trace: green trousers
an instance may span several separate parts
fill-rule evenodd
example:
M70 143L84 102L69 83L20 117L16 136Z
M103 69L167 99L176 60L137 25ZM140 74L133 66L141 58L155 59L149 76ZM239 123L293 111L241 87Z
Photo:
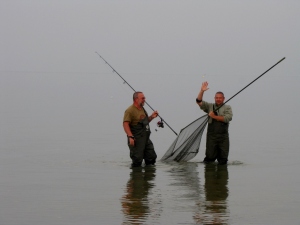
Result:
M206 142L206 155L204 159L204 162L213 162L216 160L221 164L227 164L229 152L229 139L228 128L228 124L222 123L223 122L214 121L213 123L208 125L207 137Z
M154 151L154 146L148 135L143 135L141 136L135 137L135 146L131 146L128 144L130 151L130 157L132 160L132 167L138 167L142 165L143 160L144 160L146 165L154 165L156 161L157 156L155 150Z

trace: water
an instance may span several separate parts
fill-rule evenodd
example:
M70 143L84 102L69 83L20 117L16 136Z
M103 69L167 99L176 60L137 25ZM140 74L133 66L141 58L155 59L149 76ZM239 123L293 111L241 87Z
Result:
M86 81L87 89L80 95L75 86L70 87L68 79L60 80L52 74L39 80L38 87L33 81L39 78L35 75L3 77L1 98L0 173L0 225L34 225L49 224L53 225L144 224L270 224L299 224L300 180L298 173L300 166L300 155L297 140L299 129L292 117L281 118L286 109L277 105L255 101L256 105L267 104L269 112L265 113L250 104L238 104L238 100L232 104L234 111L234 118L230 127L231 146L228 166L205 165L201 162L204 156L205 134L203 135L199 153L192 161L180 163L163 163L158 161L155 167L130 170L130 158L122 125L122 113L130 101L112 100L100 95L94 95L97 88L96 81ZM159 160L176 137L167 127L156 132L152 124L152 137ZM164 113L171 116L169 122L173 127L183 127L203 114L195 108L195 116L185 117L171 105L163 108L177 113ZM295 81L286 91L294 92L298 88ZM270 92L270 96L279 98L281 93ZM291 101L292 106L297 109L296 103ZM194 105L182 108L191 108L192 114ZM83 79L80 74L77 79ZM105 88L102 93L108 92Z
M134 224L152 225L213 224L269 224L273 225L300 224L300 179L299 175L300 163L298 113L300 109L299 94L300 78L300 57L299 1L231 1L193 1L39 1L2 1L0 3L1 50L0 63L0 225L97 225ZM202 82L208 80L210 90L203 95L205 100L213 100L215 91L223 91L227 100L282 58L286 59L229 102L234 113L230 128L230 144L229 165L222 167L203 164L205 140L204 133L198 155L191 162L169 164L158 162L155 167L131 170L128 150L122 124L123 113L132 101L132 91L108 65L99 58L95 51L99 52L134 89L144 92L147 102L160 113L176 132L204 114L194 102ZM152 138L159 160L176 137L169 128L159 129L151 122Z
M208 165L201 164L200 155L190 162L178 163L167 163L158 162L155 167L147 167L133 170L129 168L130 162L124 140L117 141L117 149L111 147L118 132L110 134L98 139L90 133L84 133L68 136L48 136L43 139L41 135L30 133L14 140L7 135L1 149L0 166L1 175L0 184L0 222L5 225L64 224L174 224L298 224L300 196L299 190L300 180L297 172L300 168L297 158L299 154L295 146L288 146L284 149L276 149L277 143L273 143L267 149L259 148L260 144L245 147L250 151L243 151L243 159L250 159L249 162L236 160L230 160L228 166ZM239 157L232 154L231 159ZM156 146L163 145L157 141ZM165 152L159 151L160 156ZM280 154L283 150L287 154ZM274 151L279 154L276 157Z

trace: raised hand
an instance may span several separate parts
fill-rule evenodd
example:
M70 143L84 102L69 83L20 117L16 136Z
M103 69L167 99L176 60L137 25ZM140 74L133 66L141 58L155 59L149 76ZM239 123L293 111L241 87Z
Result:
M208 86L208 82L203 82L201 87L201 91L203 91L203 92L208 90L209 89Z

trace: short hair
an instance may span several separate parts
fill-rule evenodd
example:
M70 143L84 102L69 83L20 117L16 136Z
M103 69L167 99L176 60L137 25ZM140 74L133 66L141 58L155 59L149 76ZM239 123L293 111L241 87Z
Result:
M215 93L218 94L222 94L224 98L224 93L220 91L219 91Z
M136 100L134 99L138 98L138 94L143 92L139 91L136 91L138 92L134 92L133 96L133 100Z

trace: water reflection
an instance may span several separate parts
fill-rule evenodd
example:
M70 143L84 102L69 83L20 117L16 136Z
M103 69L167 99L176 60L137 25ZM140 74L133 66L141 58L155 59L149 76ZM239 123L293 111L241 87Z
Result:
M149 194L152 194L150 190L155 186L154 181L156 169L155 167L138 167L132 169L130 173L130 178L127 183L126 187L125 194L121 199L122 210L125 218L124 219L123 224L143 224L148 218L153 211L152 206L154 197L149 196ZM156 197L155 204L159 203ZM153 215L150 216L153 218Z
M195 214L194 219L197 224L228 224L229 215L229 211L227 208L227 200L229 191L228 190L228 181L229 177L228 172L227 165L207 164L204 168L204 172L205 182L204 187L205 197L205 201L200 201L197 203L199 211Z
M187 163L169 164L171 167L169 171L171 180L169 189L172 195L170 196L173 207L172 211L176 211L179 214L183 213L180 218L185 222L191 218L186 217L190 211L192 214L192 219L194 224L229 224L229 211L227 208L227 199L229 194L228 187L228 181L229 177L228 172L227 165L207 164L202 164L190 162L185 162ZM205 171L203 176L201 171Z
M201 199L201 193L203 193L200 183L199 172L197 171L198 163L184 162L186 163L174 164L170 171L171 175L171 181L170 185L172 189L170 190L173 195L170 197L174 199L174 205L177 209L181 207L187 209L187 205L191 205L190 202L195 202L195 200Z

